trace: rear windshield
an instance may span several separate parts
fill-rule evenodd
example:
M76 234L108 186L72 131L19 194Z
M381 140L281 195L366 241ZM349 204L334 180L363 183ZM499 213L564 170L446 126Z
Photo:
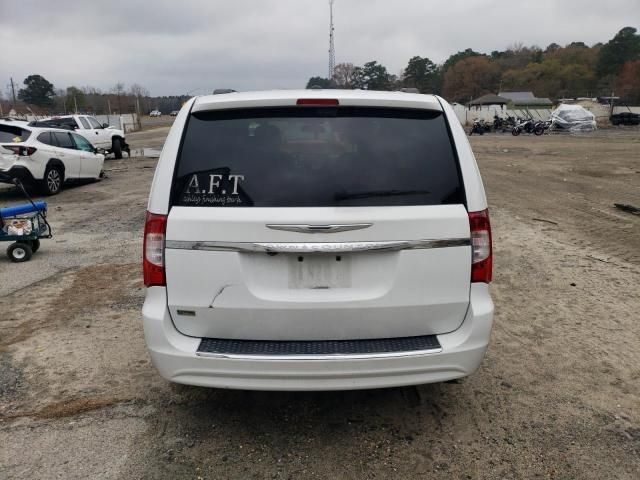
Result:
M74 129L78 128L78 125L74 118L70 117L65 118L56 118L47 120L39 121L37 122L38 126L44 126L64 128L70 129Z
M172 192L172 204L178 206L245 207L400 206L405 205L432 205L465 203L457 160L442 112L419 110L342 107L289 107L283 108L232 110L194 113L189 118L177 165Z
M0 143L9 143L22 142L26 141L29 137L31 133L29 130L24 129L17 126L7 125L0 125Z

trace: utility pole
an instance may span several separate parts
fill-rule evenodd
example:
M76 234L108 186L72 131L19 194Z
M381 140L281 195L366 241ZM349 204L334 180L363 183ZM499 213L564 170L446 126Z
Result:
M610 106L610 116L613 115L614 111L614 103L616 99L614 90L612 89L611 93ZM628 106L628 104L627 103L627 108L631 111Z
M140 131L142 127L141 122L141 114L140 109L139 96L136 96L136 123L138 124L138 128Z
M329 54L328 77L329 81L333 78L335 65L335 53L334 36L333 13L333 8L334 0L329 0L330 14L329 44Z
M15 88L15 84L12 78L12 77L10 78L12 94L13 102L13 108L15 111L16 107L16 97Z
M75 113L76 115L78 114L77 103L76 96L75 94L73 98L74 100L74 105Z

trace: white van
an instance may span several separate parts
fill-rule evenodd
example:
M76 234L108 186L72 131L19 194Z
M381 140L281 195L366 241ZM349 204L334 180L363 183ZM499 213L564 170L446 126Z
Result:
M436 96L396 92L324 90L232 93L196 97L183 105L164 144L151 189L144 235L144 275L147 292L143 310L145 338L153 362L163 377L177 383L214 387L265 390L325 390L387 387L439 382L467 376L479 367L490 340L493 306L489 291L492 272L491 231L482 180L467 138L449 103Z

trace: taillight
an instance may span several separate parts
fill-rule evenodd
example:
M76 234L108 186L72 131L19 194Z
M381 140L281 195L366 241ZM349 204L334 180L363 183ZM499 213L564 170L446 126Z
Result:
M490 223L488 210L476 212L469 212L469 219L471 236L472 256L471 282L479 282L490 283L492 279L492 243Z
M143 255L143 261L144 283L146 287L155 286L166 286L164 262L164 250L167 216L147 212L144 232Z
M33 147L22 146L18 145L2 145L2 147L11 151L15 154L21 156L30 156L37 151L37 149Z
M336 99L326 99L322 98L318 99L308 98L304 98L302 99L298 99L296 103L298 105L339 105L339 101Z

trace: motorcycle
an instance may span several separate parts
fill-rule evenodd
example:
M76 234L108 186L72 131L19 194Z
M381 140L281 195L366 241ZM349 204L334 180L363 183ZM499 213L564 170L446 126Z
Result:
M494 115L493 126L495 132L499 130L503 133L509 130L516 125L515 117L507 116L506 118L502 118L497 115Z
M469 134L470 136L474 134L475 133L481 135L483 135L486 129L486 128L485 124L483 120L475 119L474 120L472 126L472 128Z
M512 135L517 136L524 131L524 132L529 134L534 132L535 122L531 119L518 119L520 120L512 129Z
M551 121L540 121L535 123L534 127L533 132L536 136L538 136L542 135L545 131L550 129L551 125Z

